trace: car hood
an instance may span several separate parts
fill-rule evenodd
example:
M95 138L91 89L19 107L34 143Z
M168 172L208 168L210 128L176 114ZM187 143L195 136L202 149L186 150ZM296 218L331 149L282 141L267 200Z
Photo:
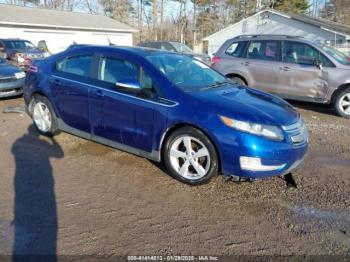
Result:
M4 64L0 64L0 76L10 76L15 75L13 74L23 71L21 70L17 67L12 65L6 64L8 63L2 63Z
M200 100L200 104L210 108L210 112L243 121L248 121L254 123L274 125L289 125L298 121L299 117L299 113L288 103L277 97L252 88L238 86L231 84L227 84L226 86L218 88L212 88L202 92L190 93Z

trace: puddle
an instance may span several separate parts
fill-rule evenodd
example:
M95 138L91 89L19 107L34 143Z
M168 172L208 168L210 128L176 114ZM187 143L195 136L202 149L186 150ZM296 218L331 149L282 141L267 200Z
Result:
M331 224L337 224L340 222L346 224L350 227L350 212L344 211L336 211L324 210L311 207L306 207L302 205L298 206L295 206L293 210L298 216L306 218L311 218Z
M99 144L91 142L84 142L86 143L81 143L75 147L70 150L72 152L78 152L95 156L103 156L107 154L112 151L109 147Z
M350 151L348 152L336 153L321 151L314 151L310 156L310 160L317 162L318 165L336 166L339 167L350 167L350 160L349 155Z
M14 106L8 106L3 109L3 113L25 113L25 111L24 107Z
M344 167L350 167L350 159L340 159L332 157L319 157L315 158L316 161L323 165L339 166Z

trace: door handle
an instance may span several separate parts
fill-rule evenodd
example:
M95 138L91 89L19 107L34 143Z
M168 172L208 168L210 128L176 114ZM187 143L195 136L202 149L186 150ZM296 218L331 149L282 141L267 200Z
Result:
M290 71L291 68L286 66L282 66L281 68L280 66L280 70L286 71Z
M247 62L242 62L241 64L245 66L249 66L250 63L246 61Z
M99 97L103 97L104 95L102 90L98 90L94 93Z
M60 86L61 85L61 81L57 79L54 79L49 82L55 86Z

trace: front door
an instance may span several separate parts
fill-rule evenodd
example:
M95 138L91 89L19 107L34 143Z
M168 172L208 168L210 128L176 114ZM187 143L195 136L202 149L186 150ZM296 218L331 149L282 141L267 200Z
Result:
M154 92L152 84L152 78L148 77L140 66L125 59L112 55L105 55L100 58L100 65L95 88L90 88L90 107L93 135L104 138L110 141L122 144L145 151L151 152L153 148L154 127L155 117L155 111L158 113L157 104L152 102L152 96L142 97L126 92L117 88L116 83L121 80L131 79L139 81L144 89L148 89L147 95ZM162 121L161 122L165 121L165 117Z
M283 41L282 46L282 60L283 64L280 69L279 80L280 89L277 93L285 97L307 100L313 100L324 99L328 91L328 72L327 68L334 66L326 57L313 47L305 43L292 41ZM315 67L315 61L318 60L322 62L324 66L324 68Z

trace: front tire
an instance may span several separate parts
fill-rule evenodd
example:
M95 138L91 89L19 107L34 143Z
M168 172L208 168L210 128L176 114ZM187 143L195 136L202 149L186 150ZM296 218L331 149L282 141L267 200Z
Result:
M199 130L192 127L183 127L171 133L166 142L163 152L163 158L165 166L172 177L184 183L191 185L197 185L206 183L218 173L218 157L214 146L205 134Z
M232 81L236 84L243 86L247 86L247 85L243 79L239 77L232 77L230 78L231 80Z
M338 115L339 115L346 118L350 118L350 88L346 88L346 89L342 91L338 94L337 95L335 100L334 107Z
M47 136L53 136L57 134L58 130L57 117L56 119L55 113L50 102L46 97L39 95L35 95L32 99L30 103L30 112L35 126L39 132L41 134Z

